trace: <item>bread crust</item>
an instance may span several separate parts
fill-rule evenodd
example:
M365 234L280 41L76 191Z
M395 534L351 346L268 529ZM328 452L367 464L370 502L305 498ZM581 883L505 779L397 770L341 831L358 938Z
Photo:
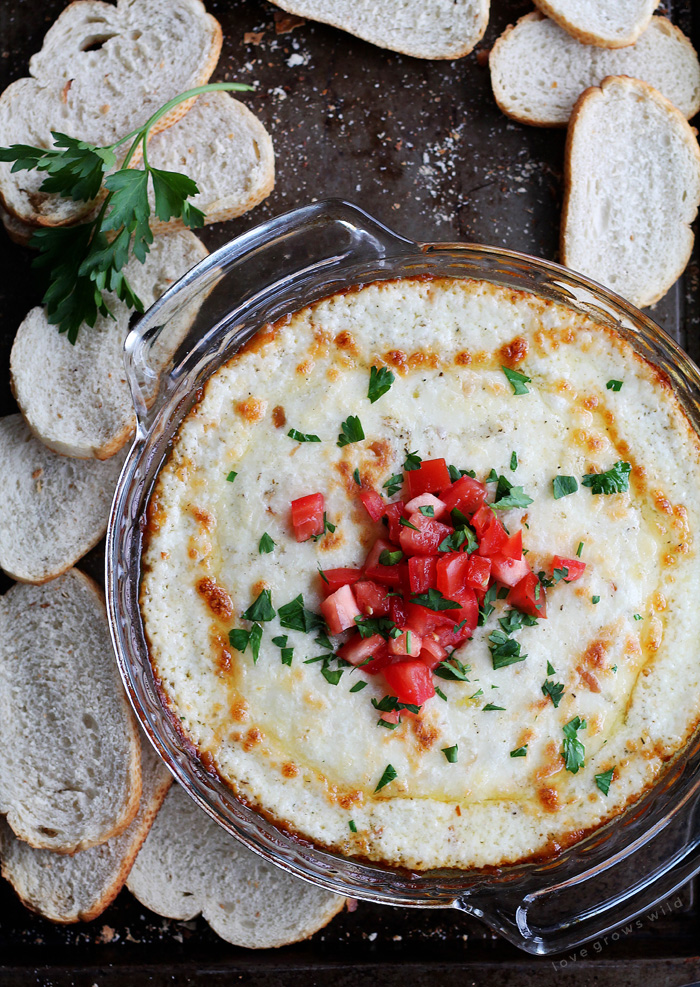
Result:
M604 37L592 31L587 31L573 24L548 0L533 0L536 6L546 15L556 22L581 43L597 47L612 48L623 48L634 44L650 23L654 8L650 9L648 13L640 17L628 34L622 39L613 39Z

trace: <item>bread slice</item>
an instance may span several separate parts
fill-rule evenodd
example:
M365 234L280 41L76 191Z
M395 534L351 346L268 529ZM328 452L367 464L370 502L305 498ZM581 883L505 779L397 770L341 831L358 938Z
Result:
M75 569L42 586L14 585L0 600L0 807L15 835L32 846L68 854L94 846L124 831L136 815L141 789L139 739L134 719L122 687L112 649L104 602L96 583Z
M112 144L143 124L166 100L208 80L217 62L222 44L221 26L206 11L201 0L118 0L117 6L97 0L75 0L61 14L47 33L41 50L30 59L30 76L13 82L0 97L0 146L21 143L42 146L51 145L51 131L59 131L101 146ZM0 199L7 210L25 222L51 226L73 222L90 211L92 203L77 202L38 190L46 174L23 171L11 174L11 164L0 163ZM168 127L187 111L188 104L182 103L156 124L156 131Z
M325 925L342 909L346 899L299 880L264 860L229 835L209 817L176 785L170 790L129 875L127 886L141 903L162 916L188 921L201 913L217 934L230 943L249 948L266 948L288 944L306 938Z
M489 0L359 0L272 0L288 13L329 24L383 48L420 58L437 59L453 59L462 57L470 53L485 33L489 15Z
M534 0L535 4L545 14L557 22L574 37L583 43L611 48L616 48L634 44L648 25L654 11L659 4L659 0Z
M105 533L113 493L125 456L120 454L105 462L80 460L58 455L47 448L33 436L20 414L0 418L0 567L15 580L40 584L63 573L92 548Z
M99 315L94 328L82 325L75 346L49 322L42 307L32 309L19 327L10 357L11 384L18 404L30 428L43 443L57 453L74 457L105 459L116 454L130 438L135 428L135 413L124 367L123 346L128 332L131 313L124 303L113 297L109 303L116 320ZM206 247L190 232L178 232L156 238L143 265L132 257L126 268L127 277L147 308L175 281L207 254ZM153 356L164 368L184 337L195 313L195 308L172 322Z
M588 87L598 85L606 76L623 74L643 80L661 92L689 119L700 110L700 65L697 54L688 38L665 17L653 17L649 26L634 45L619 49L599 48L579 42L556 23L536 11L524 16L498 39L491 52L489 62L494 96L501 111L522 123L545 127L564 126L568 121L577 98Z
M561 236L561 262L616 291L639 307L649 306L662 297L685 269L693 246L692 225L700 200L700 153L695 133L678 109L647 83L625 77L609 77L598 87L588 89L577 101L569 126L565 159L565 190Z
M7 824L0 819L0 858L2 862L2 876L11 883L25 906L55 922L64 923L93 920L107 908L123 886L140 847L145 839L173 778L146 738L141 736L141 761L142 791L138 812L134 820L123 833L98 846L70 855L60 855L48 850L34 849L16 838Z

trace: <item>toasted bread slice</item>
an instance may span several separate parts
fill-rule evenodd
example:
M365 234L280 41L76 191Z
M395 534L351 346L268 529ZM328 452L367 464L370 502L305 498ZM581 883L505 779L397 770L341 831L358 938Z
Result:
M20 414L0 419L0 567L13 578L25 582L42 583L63 573L92 548L105 533L112 496L125 457L120 454L105 462L80 460L58 455L46 447L33 436Z
M216 933L228 942L249 948L266 948L288 944L308 937L328 923L342 908L346 899L301 881L262 859L229 835L209 817L176 785L170 790L129 875L127 886L140 902L160 915L186 921L201 913Z
M124 832L102 844L72 855L61 855L48 850L34 849L16 837L6 823L0 819L0 858L2 862L2 876L10 882L25 906L55 922L64 923L93 920L101 914L114 899L124 884L134 860L154 820L173 778L146 738L141 736L141 761L142 791L138 812L134 820Z
M329 24L383 48L420 58L435 59L453 59L462 57L470 53L482 37L487 27L489 14L490 0L385 0L381 3L371 0L272 0L282 9L292 14Z
M62 13L47 33L41 50L30 59L30 76L13 82L0 97L0 146L19 143L49 147L53 130L102 146L110 145L140 126L169 99L208 80L217 62L222 42L220 24L206 12L201 0L118 0L117 6L97 0L75 0ZM39 191L46 173L21 171L12 174L10 164L0 162L0 198L5 208L19 219L30 224L53 226L74 222L91 210L94 203L80 202ZM188 110L189 103L181 103L154 125L160 131L177 121ZM127 153L125 144L117 153Z
M693 246L692 224L700 201L700 153L695 133L678 109L647 83L625 77L609 77L598 87L588 89L577 102L569 124L565 165L565 191L561 237L561 262L616 291L640 308L652 304L664 295L685 268Z
M577 99L585 89L599 84L606 76L623 75L641 79L660 91L689 119L700 110L700 65L697 54L688 38L665 17L653 17L649 26L634 45L618 49L599 48L579 42L556 23L535 11L524 16L498 39L491 52L489 61L493 91L498 106L506 115L521 122L537 126L553 127L566 125Z
M616 48L634 44L648 25L654 11L659 4L659 0L533 0L542 12L557 22L574 37L581 42L602 47Z
M109 303L115 319L99 316L94 327L82 326L74 346L48 322L45 311L41 306L31 310L20 326L11 353L10 366L13 391L28 426L44 444L59 454L81 458L105 459L116 454L130 438L135 429L135 413L124 367L123 346L129 327L131 312L124 303L113 297ZM206 248L190 231L173 233L156 238L143 265L132 257L126 269L128 279L147 308L175 281L207 254ZM194 310L169 326L157 354L164 367L184 337L194 315Z
M136 815L141 791L140 746L136 725L121 684L111 644L104 602L98 586L75 568L52 582L37 586L16 584L0 600L0 807L15 835L32 846L68 854L100 844L124 831Z

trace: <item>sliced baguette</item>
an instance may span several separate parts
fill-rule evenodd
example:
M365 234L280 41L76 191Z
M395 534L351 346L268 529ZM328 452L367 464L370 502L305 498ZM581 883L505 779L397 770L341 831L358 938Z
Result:
M363 39L377 46L419 58L436 59L453 59L462 57L470 53L485 33L488 22L490 0L385 0L381 4L375 0L272 0L282 9L292 14L331 25Z
M561 237L561 262L616 291L638 307L649 306L661 298L685 269L693 246L692 224L700 201L700 153L695 133L681 113L664 97L645 82L625 77L609 77L598 87L587 89L577 102L569 124L565 160L565 189Z
M138 812L134 820L123 833L98 846L70 855L60 855L48 850L38 850L17 839L4 821L0 821L0 858L2 862L2 876L10 882L25 906L55 922L64 923L93 920L107 908L123 886L136 856L153 822L172 781L172 777L146 738L141 736L141 761L142 791Z
M689 39L665 17L653 17L649 26L634 45L615 50L599 48L579 42L556 23L535 11L524 16L498 39L491 52L489 62L494 96L501 111L522 123L550 127L566 125L578 97L585 89L599 84L607 76L624 74L645 81L661 92L689 119L700 110L700 61Z
M48 31L41 50L30 59L30 76L13 82L0 97L0 147L16 143L49 146L53 130L100 145L109 145L144 123L166 100L208 80L218 60L222 39L219 23L207 13L201 0L118 0L117 6L97 0L73 0ZM5 208L23 222L52 226L76 221L91 210L93 203L77 202L38 190L45 175L36 171L11 173L11 165L0 163L0 198ZM172 125L189 109L183 102L155 125L157 131Z
M201 913L217 934L230 943L249 948L266 948L288 944L308 937L328 923L342 908L346 899L303 882L270 864L235 840L199 809L177 784L170 790L129 875L127 886L141 903L162 916L187 921Z
M43 586L15 585L0 600L0 807L15 835L33 847L68 853L93 847L124 831L136 815L141 791L140 744L135 722L121 684L111 644L103 597L95 583L76 569Z
M602 47L616 48L634 44L648 25L654 11L659 4L659 0L533 0L542 12L557 22L574 37L581 42Z
M130 438L135 428L135 413L124 367L123 346L129 327L130 309L114 297L109 304L116 320L100 316L93 328L83 325L74 346L48 322L44 309L39 307L32 309L19 327L10 358L11 383L17 402L31 430L48 447L59 454L81 458L106 459L116 454ZM144 265L132 258L126 268L127 277L147 308L176 280L207 254L206 247L190 232L178 232L156 238ZM165 366L184 336L194 315L194 309L170 325L159 341L156 355L161 366Z
M55 454L33 436L20 414L0 419L0 567L13 578L25 582L42 583L63 573L92 548L105 533L113 493L125 456L120 454L105 462L79 460Z

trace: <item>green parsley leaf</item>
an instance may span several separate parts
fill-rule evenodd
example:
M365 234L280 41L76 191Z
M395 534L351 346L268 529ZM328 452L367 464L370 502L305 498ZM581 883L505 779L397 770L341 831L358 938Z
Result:
M489 649L491 653L493 668L498 669L525 660L528 656L525 654L521 654L521 646L519 642L509 637L501 630L494 630L489 636Z
M614 768L608 769L608 771L595 775L595 781L598 788L607 797L614 772Z
M371 637L375 634L380 634L386 641L397 629L395 623L387 617L368 617L356 616L354 620L361 637L365 639Z
M564 685L547 679L542 686L542 694L550 697L555 708L559 706L564 689ZM548 673L553 675L553 671L549 673L549 664L548 666Z
M260 554L269 554L275 549L275 543L268 533L264 533L259 542L258 550Z
M518 466L518 461L517 452L513 451L511 455L510 463L510 467L511 471L517 470Z
M288 635L280 635L272 638L272 643L281 648L287 647L288 642Z
M341 432L338 436L337 447L343 447L349 444L363 440L365 435L362 425L358 416L349 416L345 421L341 423Z
M290 438L302 443L311 442L321 442L321 440L316 434L305 434L292 427L287 434Z
M404 471L414 471L420 468L422 461L421 457L418 456L417 452L406 452L406 458L403 465Z
M289 647L281 648L281 660L282 664L287 665L291 665L293 658L293 648Z
M349 690L352 694L360 691L365 688L367 684L368 684L366 680L361 680L354 684Z
M619 666L615 665L613 666L612 666L611 670L613 673L617 673L618 667Z
M400 563L404 556L401 550L392 551L388 549L385 549L380 552L379 559L379 564L386 566L392 566Z
M529 745L525 745L511 751L509 756L512 758L521 757L525 757L527 754L527 746Z
M388 764L383 773L374 791L374 794L378 792L391 782L396 779L397 773L392 765Z
M587 724L585 720L581 720L577 715L563 727L564 739L561 753L565 763L566 770L572 773L576 773L585 765L585 749L583 744L578 740L577 735L578 731L586 728Z
M229 631L229 642L234 649L240 652L244 652L248 646L250 638L250 632L246 630L238 628L235 628Z
M353 479L356 484L361 487L362 485L360 477L359 468L355 468L353 472Z
M330 640L328 636L325 632L321 632L314 640L320 647L325 648L329 651L333 651L333 645Z
M388 392L395 380L394 374L386 367L380 367L372 366L370 372L370 379L368 391L368 397L371 403L374 403L383 395Z
M553 666L549 660L547 663L547 673L548 675L552 675L556 674L555 670Z
M401 488L403 484L403 473L398 473L392 475L387 482L383 484L383 489L387 489L387 496L394 496Z
M452 654L446 659L440 662L438 666L433 670L433 674L442 679L456 681L469 681L468 674L471 670L470 666L463 664Z
M419 531L420 529L414 525L405 518L400 516L399 521L400 526L406 527L415 531Z
M554 568L552 576L554 585L558 582L567 578L569 571L567 567L563 567L561 568Z
M452 552L461 550L467 554L471 554L478 549L478 542L472 529L465 525L465 526L456 527L454 532L443 539L438 546L438 552ZM454 515L462 512L454 511L452 513L454 520Z
M506 707L502 707L489 703L482 707L482 711L504 711Z
M254 621L270 621L275 617L276 613L271 603L271 591L268 589L263 589L252 605L242 614L243 619Z
M262 641L262 626L258 623L254 623L250 633L250 645L254 663L257 663L261 641Z
M495 482L499 482L499 474L492 468L489 474L484 482L488 483ZM508 481L505 482L508 483Z
M475 471L471 470L466 470L458 468L453 465L448 465L448 470L451 480L455 482L465 475L473 478L477 477Z
M588 474L582 478L582 484L590 488L593 495L600 494L608 495L621 492L626 492L629 488L629 475L631 471L631 465L623 461L618 461L607 472Z
M632 618L636 621L640 621L644 618L639 614L634 614Z
M519 372L506 367L502 365L501 368L513 389L513 394L520 395L529 393L528 389L525 385L531 382L531 378Z
M525 626L536 626L538 618L514 609L509 609L502 618L498 621L503 630L507 634L511 634Z
M479 688L474 694L468 697L468 699L473 700L478 698L484 695L483 690L482 688Z
M532 498L525 494L522 486L514 486L503 476L498 476L498 485L494 502L490 505L493 510L508 510L518 508L524 508L533 503Z
M227 482L233 482L237 476L237 472L233 471L230 471L226 478Z
M615 392L619 392L623 386L623 382L615 379L611 379L606 383L606 388Z
M328 683L334 686L338 684L344 672L345 668L331 669L325 664L322 669L322 674Z
M328 532L334 533L336 529L336 525L331 523L327 519L327 514L324 510L323 519L323 531L316 535L310 537L312 541L316 542Z
M576 556L580 558L584 547L584 544L581 540L578 545L576 553Z
M282 627L309 633L317 629L324 630L326 626L322 617L314 612L307 610L304 606L302 593L289 603L279 608L278 615Z
M374 708L381 712L389 712L406 710L414 714L419 713L421 709L420 705L404 703L399 701L396 696L386 695L379 701L373 698L371 701Z
M460 609L460 605L458 602L446 599L440 591L434 588L430 588L426 593L412 594L411 601L419 604L435 611L440 611L452 609Z
M483 602L479 607L478 625L483 626L486 622L489 616L493 613L494 609L493 603L496 600L498 591L495 584L486 591Z
M430 517L434 517L434 506L430 505L419 506L419 511L423 516Z
M442 700L446 702L447 702L447 698L446 696L439 687L435 686L435 692L438 697Z
M354 833L357 833L357 827L355 821L351 819L348 824L349 826L350 831Z
M458 745L456 744L450 747L441 749L446 759L450 763L456 763L458 759Z
M575 477L571 476L559 475L553 479L553 498L557 500L574 493L578 490L578 483Z
M329 581L321 567L317 562L317 568L320 576L323 581L326 585L330 585Z
M600 598L601 599L599 595L594 595L596 596L592 596L591 601L593 605L596 605L600 602Z

